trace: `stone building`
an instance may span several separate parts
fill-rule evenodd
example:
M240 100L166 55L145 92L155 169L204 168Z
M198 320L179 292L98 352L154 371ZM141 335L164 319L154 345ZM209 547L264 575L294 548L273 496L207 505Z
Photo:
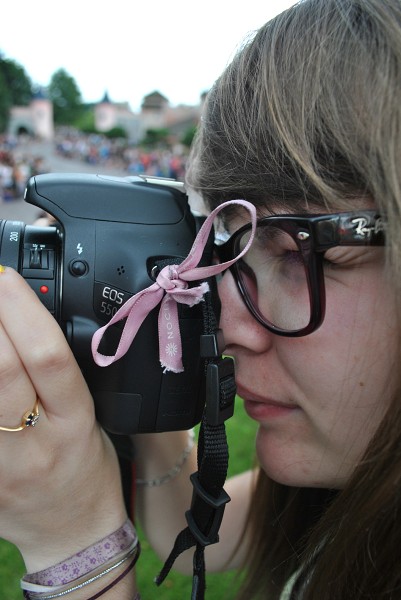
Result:
M106 90L102 99L94 107L95 128L100 132L106 132L117 127L123 128L126 132L131 143L136 144L143 138L147 130L165 128L169 130L174 141L182 137L189 128L197 124L200 117L205 94L201 96L199 105L195 106L180 105L176 107L171 107L168 99L159 92L155 91L145 96L142 103L140 112L136 113L131 110L127 102L120 103L112 102ZM14 106L11 110L8 133L15 136L24 133L46 140L53 140L55 135L53 117L53 104L47 97L44 90L39 90L34 96L29 106Z
M100 132L107 132L114 128L119 127L125 130L129 140L133 143L140 141L142 134L142 127L140 119L138 115L132 112L127 102L121 103L111 102L107 90L100 102L95 105L94 110L94 119L96 129Z
M200 117L204 96L202 96L198 106L190 106L180 105L176 107L171 107L167 98L158 91L154 91L144 97L139 114L132 112L127 103L112 103L106 91L102 100L95 106L95 127L100 131L106 132L115 127L121 127L125 129L130 140L136 143L143 138L147 130L167 128L174 137L182 137L187 129L196 124Z
M16 136L23 133L45 140L52 140L54 136L53 106L43 89L39 89L34 95L29 106L15 106L11 108L8 131L11 135Z

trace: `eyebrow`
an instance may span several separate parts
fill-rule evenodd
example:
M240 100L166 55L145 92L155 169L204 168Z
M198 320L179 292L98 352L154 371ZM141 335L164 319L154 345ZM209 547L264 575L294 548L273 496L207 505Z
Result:
M255 238L259 241L275 241L281 237L290 237L292 240L292 236L279 227L273 223L262 223L258 222L255 234Z

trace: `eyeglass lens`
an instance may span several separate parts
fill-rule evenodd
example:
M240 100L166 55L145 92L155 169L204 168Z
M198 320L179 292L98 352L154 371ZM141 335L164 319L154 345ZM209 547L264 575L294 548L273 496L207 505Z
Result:
M280 229L270 225L258 227L254 241L251 247L243 258L236 266L238 278L244 294L252 308L262 321L286 331L293 331L307 327L310 321L311 313L309 290L305 264L302 255L296 243L289 234ZM237 251L243 250L251 234L247 230L237 241Z

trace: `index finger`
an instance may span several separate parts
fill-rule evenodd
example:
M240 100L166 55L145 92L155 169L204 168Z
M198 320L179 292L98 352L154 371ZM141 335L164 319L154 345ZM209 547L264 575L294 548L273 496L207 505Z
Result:
M0 320L16 351L20 358L31 381L47 412L64 415L66 403L71 408L83 407L83 399L88 410L93 410L93 406L85 380L60 327L54 318L42 304L33 291L20 275L11 268L7 267L0 272Z

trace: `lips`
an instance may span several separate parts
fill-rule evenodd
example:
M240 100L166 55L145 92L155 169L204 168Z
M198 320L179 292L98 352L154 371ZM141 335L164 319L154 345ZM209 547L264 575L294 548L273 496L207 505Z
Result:
M249 417L257 421L268 421L275 418L285 417L300 411L300 407L296 404L277 401L270 398L265 398L251 392L240 385L237 385L237 393L244 401L244 407Z

